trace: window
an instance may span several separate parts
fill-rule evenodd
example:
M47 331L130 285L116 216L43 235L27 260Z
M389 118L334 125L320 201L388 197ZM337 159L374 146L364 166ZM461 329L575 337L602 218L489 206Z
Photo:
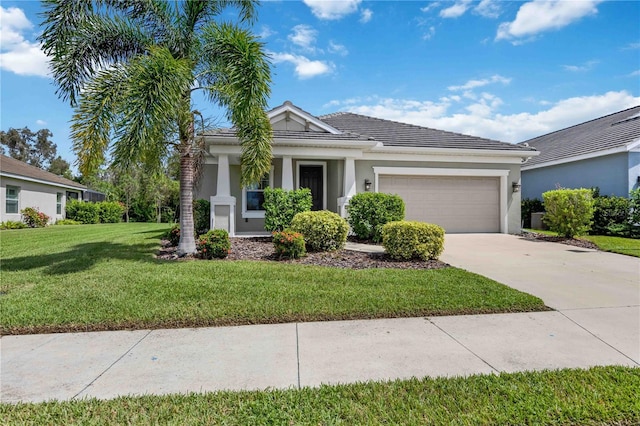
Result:
M56 214L61 215L62 213L62 207L63 193L57 193L56 204Z
M19 213L19 196L20 188L18 187L6 185L6 214L15 213Z
M264 200L264 189L273 186L273 167L271 172L266 175L257 183L243 188L243 209L242 214L243 218L264 218L264 212L263 206Z

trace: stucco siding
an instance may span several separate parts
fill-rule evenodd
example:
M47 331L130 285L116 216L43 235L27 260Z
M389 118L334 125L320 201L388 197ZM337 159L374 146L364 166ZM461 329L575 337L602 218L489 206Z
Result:
M640 176L640 152L628 152L628 187L629 191L640 188L639 182Z
M216 195L217 183L217 164L204 164L200 179L194 189L194 199L204 199L209 200L211 196Z
M586 188L599 187L601 195L627 196L629 191L630 178L629 173L631 160L628 153L619 153L585 160L522 171L522 197L542 199L542 193L559 187L568 188Z

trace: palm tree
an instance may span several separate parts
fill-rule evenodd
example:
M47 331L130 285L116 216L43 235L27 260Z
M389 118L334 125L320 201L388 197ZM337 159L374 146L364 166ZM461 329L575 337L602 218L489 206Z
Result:
M194 160L198 155L198 142L192 96L196 90L204 90L209 100L226 109L227 119L233 124L242 147L242 185L258 181L270 169L272 130L265 111L270 90L270 66L261 44L244 26L216 21L224 10L237 10L240 25L254 22L257 2L253 0L185 0L170 2L163 0L44 0L44 31L40 37L45 53L51 57L51 68L59 96L75 108L71 126L71 135L81 173L89 175L105 161L106 151L111 150L112 163L124 167L139 164L157 167L173 148L180 154L180 223L182 231L178 251L181 255L195 252L193 213Z

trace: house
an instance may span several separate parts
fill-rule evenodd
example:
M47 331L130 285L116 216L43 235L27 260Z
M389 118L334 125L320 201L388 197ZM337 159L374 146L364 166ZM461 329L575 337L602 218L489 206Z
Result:
M211 199L211 227L225 229L232 235L264 233L264 212L261 208L264 187L280 187L286 189L311 188L314 210L326 209L346 216L346 207L353 194L366 191L400 194L406 204L406 219L440 224L448 232L491 232L516 233L520 231L520 168L523 161L538 154L533 148L349 113L338 113L316 117L287 101L268 113L273 128L272 165L270 173L254 186L242 188L240 182L240 145L232 128L205 133L206 155L203 173L195 192L197 198Z
M33 207L49 216L52 222L64 218L66 202L70 199L83 199L83 192L87 189L84 185L43 170L7 156L0 155L0 222L9 221L21 221L21 210L27 207Z
M522 142L521 146L535 147L541 154L528 160L522 167L522 197L542 199L542 193L559 187L570 188L586 188L599 187L601 195L628 196L629 192L638 187L640 180L640 106L628 109Z

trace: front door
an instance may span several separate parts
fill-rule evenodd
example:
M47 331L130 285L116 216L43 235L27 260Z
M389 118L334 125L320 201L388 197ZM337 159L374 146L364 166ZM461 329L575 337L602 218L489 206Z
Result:
M299 172L300 173L299 184L300 188L308 188L311 190L312 198L312 210L323 210L323 200L324 196L323 189L323 165L300 165Z

